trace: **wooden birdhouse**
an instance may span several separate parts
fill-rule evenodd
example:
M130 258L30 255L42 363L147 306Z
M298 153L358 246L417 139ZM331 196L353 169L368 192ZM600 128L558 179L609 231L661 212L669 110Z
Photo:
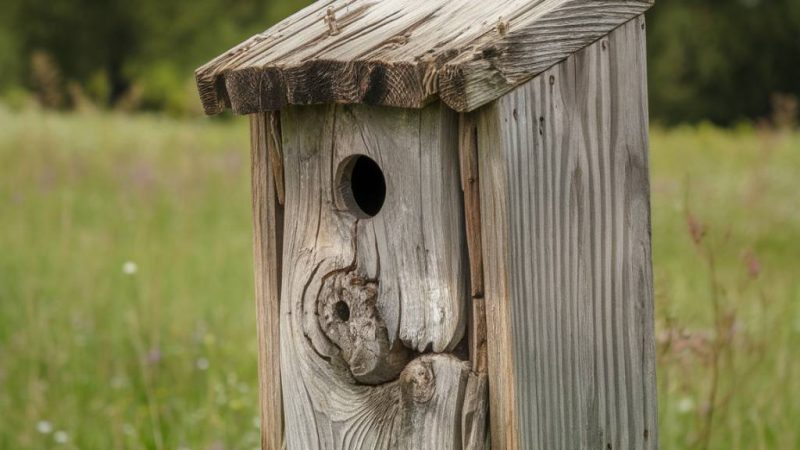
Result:
M645 27L643 15L651 0L341 0L317 2L220 56L196 71L197 84L208 115L228 109L251 118L256 287L263 449L373 449L653 449L658 448L651 263Z

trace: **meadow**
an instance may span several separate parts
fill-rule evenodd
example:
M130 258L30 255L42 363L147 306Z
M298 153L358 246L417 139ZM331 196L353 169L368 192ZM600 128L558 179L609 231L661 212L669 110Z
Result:
M13 112L0 106L0 449L59 449L250 450L258 447L256 342L252 271L247 120L173 119L158 115L102 113L56 113L30 109ZM730 129L701 126L651 130L651 165L660 423L660 441L664 449L800 449L800 275L797 262L800 250L800 133L746 125Z

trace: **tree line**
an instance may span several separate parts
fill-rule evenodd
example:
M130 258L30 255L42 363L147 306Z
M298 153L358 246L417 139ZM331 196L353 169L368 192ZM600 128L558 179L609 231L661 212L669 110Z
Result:
M192 75L196 67L310 2L306 0L136 0L5 0L0 22L0 98L7 102L34 97L47 107L66 108L89 105L137 110L163 110L180 115L199 111ZM649 77L652 119L668 124L708 120L722 125L768 117L777 109L795 109L800 91L800 0L660 0L648 14Z

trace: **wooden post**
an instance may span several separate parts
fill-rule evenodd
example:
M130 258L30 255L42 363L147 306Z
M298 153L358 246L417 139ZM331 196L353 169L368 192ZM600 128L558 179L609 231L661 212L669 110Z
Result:
M197 83L206 112L214 114L226 109L251 116L255 263L263 449L267 450L388 449L541 449L654 449L658 447L650 241L645 34L644 13L653 0L431 1L321 0L197 69Z

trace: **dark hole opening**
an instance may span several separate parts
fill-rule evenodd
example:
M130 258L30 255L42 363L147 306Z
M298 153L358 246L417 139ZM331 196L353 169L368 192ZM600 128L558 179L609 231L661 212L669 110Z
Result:
M335 312L337 316L340 320L345 321L349 320L350 315L350 311L349 307L346 302L342 301L338 301L334 306Z
M365 156L357 156L353 166L350 178L350 186L353 198L360 209L369 216L375 216L381 209L385 200L386 192L386 186L383 174L377 163L371 159Z

